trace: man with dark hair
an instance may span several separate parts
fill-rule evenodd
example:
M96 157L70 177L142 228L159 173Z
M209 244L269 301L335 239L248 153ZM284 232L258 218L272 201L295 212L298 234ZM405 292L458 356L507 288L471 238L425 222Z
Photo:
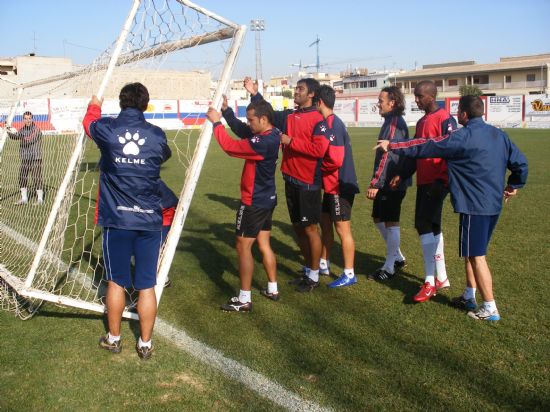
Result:
M482 118L483 112L483 102L478 96L464 96L460 98L457 116L463 128L441 137L425 139L414 139L403 142L390 143L386 141L380 141L378 146L384 150L388 148L402 155L419 158L441 157L447 159L452 206L459 215L459 254L465 258L466 289L463 295L453 300L454 304L469 310L468 315L476 320L499 321L500 317L493 295L492 276L486 261L486 254L489 241L502 209L502 199L506 201L517 194L517 189L525 185L528 174L527 159L503 131L485 123ZM477 309L475 295L476 287L480 290L484 303ZM506 168L511 172L504 187Z
M309 292L319 286L319 264L322 246L318 228L321 212L321 185L320 160L324 157L329 142L323 136L314 134L314 128L323 118L313 105L313 97L320 84L314 79L300 79L295 87L294 100L297 110L274 111L274 126L293 139L293 144L283 145L283 155L281 169L285 183L285 194L290 217L305 264L305 275L290 282L296 284L298 292ZM246 128L235 126L234 112L227 110L222 113L231 128L239 137L248 137L252 133ZM251 95L251 102L263 100L262 94L258 93L257 85L247 76L243 82L246 89ZM294 144L300 141L307 143L318 142L309 146L311 152L306 155L293 149Z
M165 133L158 127L145 121L143 112L147 107L149 96L147 89L138 82L123 86L119 96L121 111L117 118L101 118L102 101L92 95L83 124L87 134L96 144L101 152L99 192L97 202L96 223L103 227L103 253L108 283L106 304L109 333L99 339L99 347L118 354L122 348L120 338L121 320L125 304L125 288L132 287L140 292L137 307L141 334L136 345L136 351L141 359L151 358L153 348L151 339L157 311L155 290L158 258L162 242L162 212L160 188L160 167L171 155ZM130 264L132 255L135 257L135 269L132 277Z
M276 271L276 258L270 244L273 211L277 203L275 180L275 173L280 143L280 131L273 127L273 109L268 102L261 100L249 104L247 108L248 127L254 136L238 140L231 139L221 121L221 114L210 106L206 116L213 124L214 135L221 148L230 156L245 159L241 182L241 204L236 215L236 248L239 260L239 271L241 288L238 296L231 298L229 302L221 306L222 310L229 312L248 312L252 311L251 290L254 261L251 249L256 240L263 258L263 265L268 278L268 286L260 292L263 296L275 301L279 299Z
M383 266L368 278L379 280L386 280L391 278L395 275L397 270L405 266L405 258L400 249L400 217L401 205L406 193L406 189L410 184L410 180L400 182L393 191L390 187L390 182L400 171L405 165L406 159L394 153L386 153L378 150L375 155L373 174L367 193L367 198L374 201L372 213L373 220L383 239L386 244L386 258ZM378 98L378 104L379 114L385 119L377 139L390 141L408 139L409 135L408 128L403 116L405 108L405 99L400 89L394 86L382 88Z
M28 177L30 173L32 180L35 187L37 196L36 203L41 205L44 200L43 184L42 179L42 135L41 131L35 124L33 120L33 116L31 112L27 111L23 115L23 120L24 126L18 131L8 126L8 134L9 138L20 141L20 158L21 162L19 174L19 183L21 195L21 199L15 204L26 204L28 201Z
M350 139L344 124L333 112L335 101L335 91L330 86L324 85L318 88L314 96L314 101L318 111L322 114L324 120L315 126L314 136L323 136L326 140L322 147L329 143L321 164L322 183L324 192L322 204L321 222L322 236L322 250L320 262L320 268L330 274L330 254L334 241L333 225L340 238L344 263L344 272L334 281L327 285L332 288L347 286L357 283L354 271L354 265L355 245L351 230L351 212L355 195L359 192L353 159ZM312 142L300 140L293 143L293 138L283 134L282 143L291 147L297 153L301 153L306 156L316 149L311 145L317 145L319 140Z
M448 193L448 185L447 166L445 160L438 158L425 158L416 160L417 186L417 192L415 214L415 227L419 235L423 254L425 273L425 280L420 290L412 299L416 302L424 302L436 295L437 290L450 287L450 283L447 277L444 256L444 243L441 228L441 218L444 200ZM445 110L440 108L436 102L437 88L433 82L426 80L418 83L414 91L415 101L419 109L424 110L426 114L417 122L415 138L434 138L448 133L456 128L456 120ZM390 186L395 189L402 180L411 176L415 170L414 165L404 170L392 179Z

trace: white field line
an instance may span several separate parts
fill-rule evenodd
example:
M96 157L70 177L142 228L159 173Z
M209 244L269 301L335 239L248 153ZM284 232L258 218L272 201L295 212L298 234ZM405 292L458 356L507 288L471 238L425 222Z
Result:
M313 412L320 411L331 411L330 408L323 407L317 403L305 400L267 377L232 359L225 356L219 351L191 337L183 330L177 328L157 316L154 332L166 339L175 346L202 362L216 369L230 378L236 380L265 398L280 406L292 411L309 411ZM19 233L0 222L0 229L7 235L11 237L21 245L31 250L36 250L37 244ZM55 259L59 261L60 267L69 267L46 250L47 259L51 261ZM78 277L84 283L88 283L83 279Z

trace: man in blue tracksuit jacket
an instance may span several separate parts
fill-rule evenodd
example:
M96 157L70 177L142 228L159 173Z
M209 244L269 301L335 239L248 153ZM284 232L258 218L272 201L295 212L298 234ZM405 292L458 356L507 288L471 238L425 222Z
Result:
M452 205L456 213L460 213L460 256L465 257L467 286L463 295L454 299L454 303L469 310L468 315L475 319L497 321L501 319L494 300L492 286L492 277L485 258L488 243L501 211L503 196L506 201L517 194L517 189L525 185L528 173L527 159L503 131L485 123L482 118L484 111L483 101L477 96L463 96L460 100L457 114L459 122L464 127L447 135L429 139L413 139L405 142L389 143L385 141L379 142L379 146L409 157L422 158L440 157L447 160ZM484 303L476 312L475 287L479 287ZM503 192L507 168L511 171Z
M102 101L92 95L83 124L86 132L101 151L99 187L95 222L103 227L103 254L108 284L106 302L109 333L101 337L99 343L100 347L114 353L121 352L120 327L125 304L125 288L132 287L140 292L137 307L140 324L140 335L136 348L139 357L146 360L151 356L153 349L151 338L157 311L155 290L158 258L162 242L162 210L160 188L160 165L171 156L165 133L158 127L146 121L144 116L149 100L149 94L145 86L140 83L129 83L122 88L119 95L120 113L116 118L101 118ZM130 258L135 256L135 271L131 273Z

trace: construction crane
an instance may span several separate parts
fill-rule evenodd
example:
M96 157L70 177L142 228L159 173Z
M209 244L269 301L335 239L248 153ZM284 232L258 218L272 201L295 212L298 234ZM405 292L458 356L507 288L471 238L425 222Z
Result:
M316 45L316 70L319 74L321 65L320 66L319 48L319 44L321 40L319 37L318 33L317 36L316 40L309 45L309 47L313 47L311 46Z

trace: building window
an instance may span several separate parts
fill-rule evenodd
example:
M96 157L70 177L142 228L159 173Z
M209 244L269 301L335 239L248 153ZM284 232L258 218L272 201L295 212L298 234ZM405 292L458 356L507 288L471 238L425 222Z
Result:
M367 87L376 88L377 86L377 81L375 80L369 80L365 83L367 83Z
M448 86L457 86L458 84L458 80L456 79L449 79L448 82Z
M443 87L443 81L441 80L435 80L434 85L435 83L435 86L440 88Z
M535 81L535 74L527 74L526 76L526 80L529 82Z
M411 88L415 88L417 84L417 82L415 81L411 81L410 86L411 84Z
M487 74L482 76L474 76L473 79L473 84L487 84L489 83Z
M511 75L506 75L505 78L505 82L507 83L511 83Z

